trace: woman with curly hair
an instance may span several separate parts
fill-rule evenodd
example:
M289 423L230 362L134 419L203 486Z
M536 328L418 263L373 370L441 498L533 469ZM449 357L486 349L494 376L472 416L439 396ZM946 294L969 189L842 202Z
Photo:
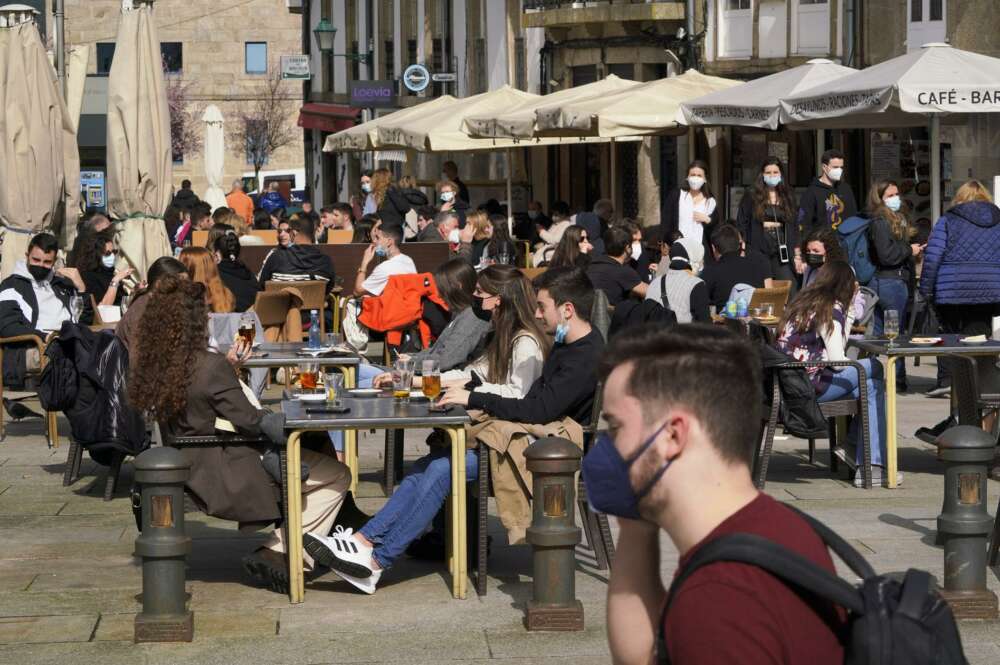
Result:
M372 196L377 206L377 213L384 224L402 227L405 225L405 216L411 210L412 206L402 190L392 183L392 175L388 168L379 168L374 171L371 178L372 186Z
M802 244L801 257L797 256L795 258L797 272L803 275L802 287L809 284L815 276L818 268L827 262L836 261L846 261L847 257L838 239L835 231L829 228L821 228L813 231L806 237Z
M92 296L97 305L120 305L125 295L124 290L121 286L122 282L134 272L130 267L116 271L115 266L119 254L114 242L113 230L107 229L100 232L85 232L76 247L73 267L77 269L86 288L86 293ZM93 312L90 306L90 298L85 298L85 311L81 322L88 324L93 323Z
M155 418L167 440L181 436L209 436L215 433L216 419L227 420L238 434L249 436L267 435L276 445L284 445L283 416L264 412L249 399L233 368L249 355L249 347L241 340L235 341L228 357L208 350L208 313L204 285L172 274L160 278L151 290L147 312L139 322L137 350L132 359L129 380L129 398L134 407L147 412ZM264 526L281 518L276 480L266 468L258 450L244 445L182 450L192 467L187 487L198 507L207 514L224 519ZM303 449L302 460L308 467L308 477L303 483L303 532L329 533L350 481L350 469L328 456ZM288 587L283 529L275 529L260 548L243 559L244 568L257 583L286 594ZM312 559L306 555L304 563L307 570L312 570Z
M223 284L215 261L212 254L207 249L199 247L188 247L183 250L179 256L179 260L186 266L191 280L205 286L206 303L212 313L233 313L235 306L235 298L232 292Z

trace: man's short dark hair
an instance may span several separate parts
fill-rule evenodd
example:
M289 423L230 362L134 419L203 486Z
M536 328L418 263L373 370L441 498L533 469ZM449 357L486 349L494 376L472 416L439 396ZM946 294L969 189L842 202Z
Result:
M332 211L338 211L346 216L353 221L353 209L351 205L347 203L343 202L338 202L328 207Z
M839 159L844 160L845 156L843 152L837 149L829 149L824 152L821 157L821 164L828 165L832 159Z
M428 220L433 220L437 212L433 206L427 205L421 205L416 210L418 217Z
M739 252L741 248L742 238L737 228L731 224L726 223L720 226L711 236L711 243L720 256Z
M640 401L644 420L648 423L655 421L671 406L682 406L694 413L715 448L725 460L751 465L756 445L762 405L760 360L756 348L745 338L715 325L693 324L667 328L657 325L636 326L623 331L612 339L601 360L600 377L604 382L615 367L628 363L633 366L626 387L627 393Z
M27 252L30 253L32 249L37 247L47 254L57 252L59 247L57 238L52 234L43 232L32 237L27 248Z
M379 227L379 232L384 236L392 238L396 246L399 247L403 244L404 235L402 226L398 224L384 224Z
M599 199L594 205L593 212L600 218L604 220L609 221L614 214L614 204L608 199Z
M550 268L534 279L533 286L536 291L547 290L557 305L571 303L574 307L577 317L585 321L590 321L594 298L594 286L584 270L576 266L570 267Z
M313 221L308 216L299 216L289 221L289 228L298 235L302 235L314 240L315 236L315 229Z
M612 226L602 235L606 250L606 254L610 257L620 257L630 248L632 240L632 234L627 230L619 226Z
M211 205L201 202L192 207L190 210L191 221L192 225L195 225L201 220L212 215Z
M550 213L553 215L558 214L566 218L570 217L570 209L569 205L564 201L560 200L553 203L550 208Z
M181 183L181 189L191 190L192 184L189 179L184 179Z

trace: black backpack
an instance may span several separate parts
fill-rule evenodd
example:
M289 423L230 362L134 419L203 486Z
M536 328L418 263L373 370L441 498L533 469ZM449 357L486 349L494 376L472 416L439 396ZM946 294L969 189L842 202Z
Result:
M669 663L663 627L672 598L687 578L700 568L711 563L725 561L747 563L764 569L808 598L810 594L844 608L848 613L844 661L853 665L967 665L955 620L950 608L935 590L934 580L928 572L909 569L901 580L877 574L857 551L824 524L788 505L806 520L821 539L863 581L856 587L799 555L763 537L744 533L722 536L701 547L672 583L660 622L659 663Z

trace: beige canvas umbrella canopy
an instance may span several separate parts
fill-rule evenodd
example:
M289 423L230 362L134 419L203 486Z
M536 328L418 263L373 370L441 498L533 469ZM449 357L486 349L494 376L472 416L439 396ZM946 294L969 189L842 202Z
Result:
M205 124L204 141L204 165L207 182L207 188L203 198L214 209L227 206L225 192L223 188L225 153L224 118L218 107L213 104L208 106L202 116L202 120Z
M33 18L34 9L23 5L8 5L0 9L0 114L0 222L5 228L0 269L6 276L16 261L22 259L31 236L44 230L63 235L64 242L73 239L66 237L64 230L75 231L77 208L65 208L66 224L62 226L64 204L79 187L79 164L74 123L70 118L59 90L55 73L49 61Z
M449 95L445 95L423 103L396 111L391 114L374 119L328 136L322 149L326 152L368 151L377 149L377 129L381 124L391 118L395 123L406 119L412 120L434 112L459 100Z
M620 92L591 99L541 107L536 112L537 135L545 136L556 135L615 138L662 134L677 130L676 113L681 103L707 94L739 85L740 81L704 75L694 70L690 70L681 75L648 82L627 88Z
M565 89L540 97L526 100L513 108L501 109L498 113L467 116L463 122L463 127L470 136L484 138L531 139L537 131L536 118L536 111L540 108L601 98L642 84L610 75L605 79L589 84Z
M123 256L139 274L144 276L148 265L158 258L170 254L170 244L161 218L171 199L172 160L169 112L163 76L160 46L151 5L139 0L123 0L114 58L109 76L107 129L108 141L108 194L109 210L117 219L125 219L119 240Z

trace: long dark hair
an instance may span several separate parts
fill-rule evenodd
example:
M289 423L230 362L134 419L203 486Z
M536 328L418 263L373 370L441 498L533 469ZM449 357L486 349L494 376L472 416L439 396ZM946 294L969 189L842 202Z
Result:
M869 215L873 218L880 217L888 222L892 236L898 240L909 239L911 231L908 227L905 215L901 212L893 212L886 206L883 196L890 187L896 187L898 192L898 185L895 181L888 179L883 179L872 184L868 194L867 207Z
M796 332L803 333L812 328L819 332L828 329L832 322L834 306L838 303L846 311L854 298L856 279L854 271L846 261L838 260L828 260L818 270L815 279L806 286L786 308L778 330L783 330L790 322Z
M439 294L446 303L450 312L453 316L472 305L472 295L475 289L476 281L476 273L467 260L455 258L439 266L433 273L435 281Z
M550 349L550 341L535 316L535 295L530 280L518 269L511 265L490 265L479 274L478 287L487 294L500 296L500 301L492 316L493 333L485 351L488 367L487 381L491 383L505 383L511 371L514 341L521 334L528 333L537 341L545 357Z
M253 228L260 230L272 229L271 220L271 214L261 208L256 208L253 214Z
M758 175L754 182L752 193L752 197L754 209L754 215L757 220L764 221L767 209L772 207L780 209L783 214L785 223L795 223L795 207L794 194L787 181L786 170L781 161L775 157L768 157L762 164ZM764 182L763 175L765 168L772 165L777 166L781 172L782 180L775 188L777 199L776 205L769 202L768 187Z
M709 171L708 165L704 160L696 159L690 162L685 172L685 176L679 188L685 191L690 191L690 187L687 183L687 175L692 168L699 168L705 173L705 183L699 191L704 195L706 199L713 198L711 186L708 179Z
M228 232L216 238L213 246L213 250L219 253L222 259L237 264L241 264L240 257L241 247L238 237L235 232Z
M114 234L111 228L100 232L84 231L78 239L78 243L75 247L73 262L73 266L81 272L89 272L103 269L102 260L106 243L113 242Z
M589 261L589 257L580 251L579 246L585 229L574 224L566 228L561 239L557 245L549 263L549 268L568 267L585 267Z
M137 290L133 292L130 302L134 303L140 297L152 291L152 290L159 281L168 275L182 275L187 276L187 267L177 259L171 256L165 256L157 259L151 264L147 271L145 287Z
M132 360L128 390L131 403L138 410L151 412L159 421L168 421L183 413L187 405L187 391L190 384L197 355L207 349L208 335L208 309L203 285L177 275L165 275L152 287L149 304L139 323L135 347L137 351Z
M509 233L507 218L502 215L491 215L489 220L493 230L492 234L486 249L486 255L495 259L503 253L508 252L512 253L515 248L514 244ZM513 255L510 260L514 260Z

